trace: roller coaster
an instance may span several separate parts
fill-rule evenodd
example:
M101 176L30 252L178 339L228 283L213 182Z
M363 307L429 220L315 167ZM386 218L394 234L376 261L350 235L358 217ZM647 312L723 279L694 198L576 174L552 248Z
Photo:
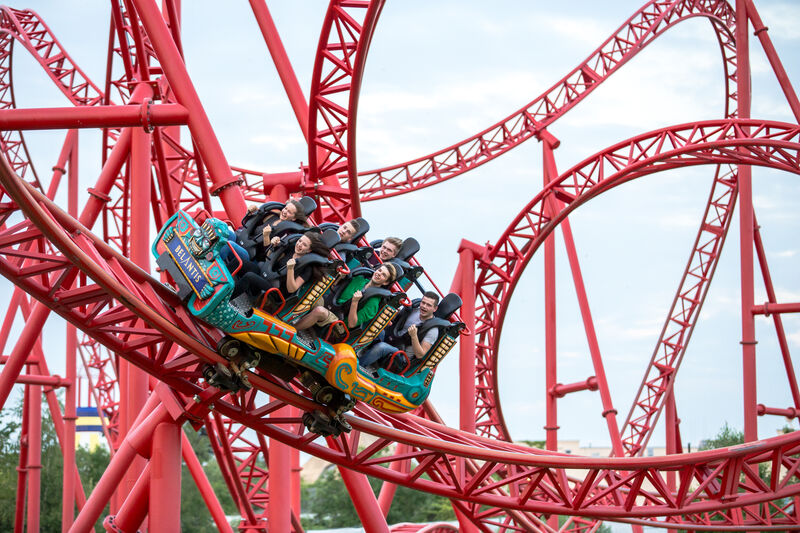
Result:
M298 172L272 173L230 166L184 60L180 1L112 0L105 81L92 82L59 42L41 15L29 9L0 7L0 273L14 285L1 334L0 405L8 406L15 386L25 387L21 437L27 445L20 457L14 531L39 530L41 398L46 399L63 450L64 531L90 531L108 503L107 531L136 531L146 521L149 532L180 530L180 467L183 459L220 531L232 531L181 428L204 427L241 517L239 531L302 531L295 471L301 451L337 465L366 531L390 531L385 519L397 484L450 498L462 531L596 532L602 522L691 531L786 531L800 529L800 431L759 440L759 416L800 417L800 396L783 315L800 310L800 304L779 300L753 205L753 166L800 174L800 102L754 0L652 0L643 5L579 65L523 107L493 125L444 149L395 166L359 171L356 162L356 121L367 55L383 11L384 0L330 0L322 19L307 101L265 1L250 0L253 20L258 24L308 147L308 162ZM474 170L532 139L542 146L543 188L522 206L499 237L483 245L463 239L450 290L464 302L457 318L466 325L458 341L459 428L449 427L422 390L400 409L364 398L333 404L315 393L322 383L258 364L234 367L234 352L224 349L229 324L198 315L204 299L231 289L222 271L221 282L187 289L197 291L188 304L179 273L150 270L151 248L161 258L171 236L150 229L170 228L184 247L195 230L212 232L215 221L241 221L249 203L285 202L289 197L313 196L316 222L337 224L362 216L362 203L418 192ZM710 190L687 262L630 411L620 427L568 217L595 198L637 178L679 168L709 166ZM621 140L559 172L554 151L561 144L551 129L645 48L688 19L706 19L719 46L724 81L722 116L664 127ZM676 408L676 379L721 257L738 206L744 445L694 452L684 448ZM545 450L514 443L501 408L500 338L515 290L534 256L544 258ZM558 383L556 348L555 229L562 231L594 375L573 384ZM565 394L596 390L596 411L607 425L612 457L583 457L557 451L558 402ZM87 495L74 462L79 359L113 456L105 474ZM787 409L760 404L756 379L756 320L769 317L792 404ZM751 117L751 29L790 111L784 122ZM17 105L11 58L25 53L68 100L69 106L31 109ZM48 180L37 173L23 134L31 130L65 130L63 145ZM102 169L82 184L89 198L79 206L78 135L86 127L100 130ZM58 318L67 321L65 355L42 347L43 328ZM306 416L329 409L340 419L339 431L320 431ZM652 457L644 453L661 419L668 456ZM451 524L397 524L391 531L455 531ZM47 360L66 360L66 377L51 373ZM755 274L759 270L767 302L757 305ZM367 475L384 481L376 498ZM197 248L205 269L217 259ZM178 216L189 234L170 227ZM253 309L266 324L274 313ZM239 376L234 387L219 375ZM343 381L336 395L354 391ZM205 231L193 217L211 220Z

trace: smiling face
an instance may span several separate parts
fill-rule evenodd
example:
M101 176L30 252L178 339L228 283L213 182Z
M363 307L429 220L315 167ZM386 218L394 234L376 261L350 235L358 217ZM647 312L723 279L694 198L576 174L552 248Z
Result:
M341 242L349 242L349 241L355 233L355 228L352 222L347 222L341 225L337 230L339 237Z
M304 255L310 252L311 248L311 240L306 236L304 235L298 239L295 245L295 254L300 255Z
M383 286L389 283L393 276L391 271L388 267L384 265L377 269L373 274L371 280L373 284L379 286Z
M290 220L290 221L295 219L297 210L296 206L292 202L288 202L283 208L280 213L280 220L283 221Z
M384 240L379 250L379 256L382 261L385 262L395 257L399 250L397 246L390 242Z
M420 317L422 320L426 320L432 317L433 314L437 308L437 305L434 300L428 297L423 297L420 302L419 311L420 309Z

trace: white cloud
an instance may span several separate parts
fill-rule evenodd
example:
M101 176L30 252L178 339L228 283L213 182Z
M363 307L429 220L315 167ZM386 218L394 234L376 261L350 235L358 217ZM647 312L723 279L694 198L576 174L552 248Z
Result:
M584 43L596 46L597 44L602 42L609 36L607 31L593 19L584 19L572 17L554 16L551 15L548 19L548 27L553 30L560 36L574 42Z
M279 151L286 151L301 144L305 144L304 140L295 135L283 135L261 134L249 139L250 144L257 145L267 145Z
M795 2L790 3L780 3L759 7L759 11L762 20L769 30L769 33L772 38L778 38L795 40L800 39L800 26L798 26L797 21L800 17L800 6Z
M778 252L769 255L779 258L790 258L795 256L799 252L796 250L785 250Z
M671 213L665 216L658 218L657 221L658 226L665 229L684 228L697 228L700 220L697 213L693 212L684 212L682 213Z

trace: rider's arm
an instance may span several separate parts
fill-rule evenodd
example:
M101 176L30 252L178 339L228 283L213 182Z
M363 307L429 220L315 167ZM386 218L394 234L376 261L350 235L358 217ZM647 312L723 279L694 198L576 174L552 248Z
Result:
M430 347L431 347L432 343L425 341L420 342L418 338L417 326L411 326L408 330L409 335L411 340L413 352L415 357L419 358L423 357Z

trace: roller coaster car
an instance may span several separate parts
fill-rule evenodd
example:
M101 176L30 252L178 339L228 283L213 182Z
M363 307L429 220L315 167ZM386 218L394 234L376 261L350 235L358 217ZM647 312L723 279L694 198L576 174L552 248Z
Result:
M268 292L252 310L231 304L230 297L234 287L234 278L219 253L228 245L229 229L223 221L207 218L200 227L188 213L177 211L160 231L152 247L159 268L169 274L188 310L195 316L228 334L219 342L218 351L231 363L206 368L203 373L211 385L231 390L249 387L246 371L256 367L285 379L296 377L308 388L315 400L329 408L330 414L321 411L308 414L306 422L310 430L325 434L337 434L350 428L341 415L352 407L357 399L387 413L402 413L417 407L428 397L436 364L420 365L417 371L407 376L394 374L382 368L371 372L359 366L354 346L344 342L334 344L298 332L291 324L311 309L311 304L328 290L336 276L330 270L316 283L309 283L286 301L278 294L278 298L270 299L275 290ZM373 338L382 330L368 325L363 329ZM351 336L357 345L360 338Z

